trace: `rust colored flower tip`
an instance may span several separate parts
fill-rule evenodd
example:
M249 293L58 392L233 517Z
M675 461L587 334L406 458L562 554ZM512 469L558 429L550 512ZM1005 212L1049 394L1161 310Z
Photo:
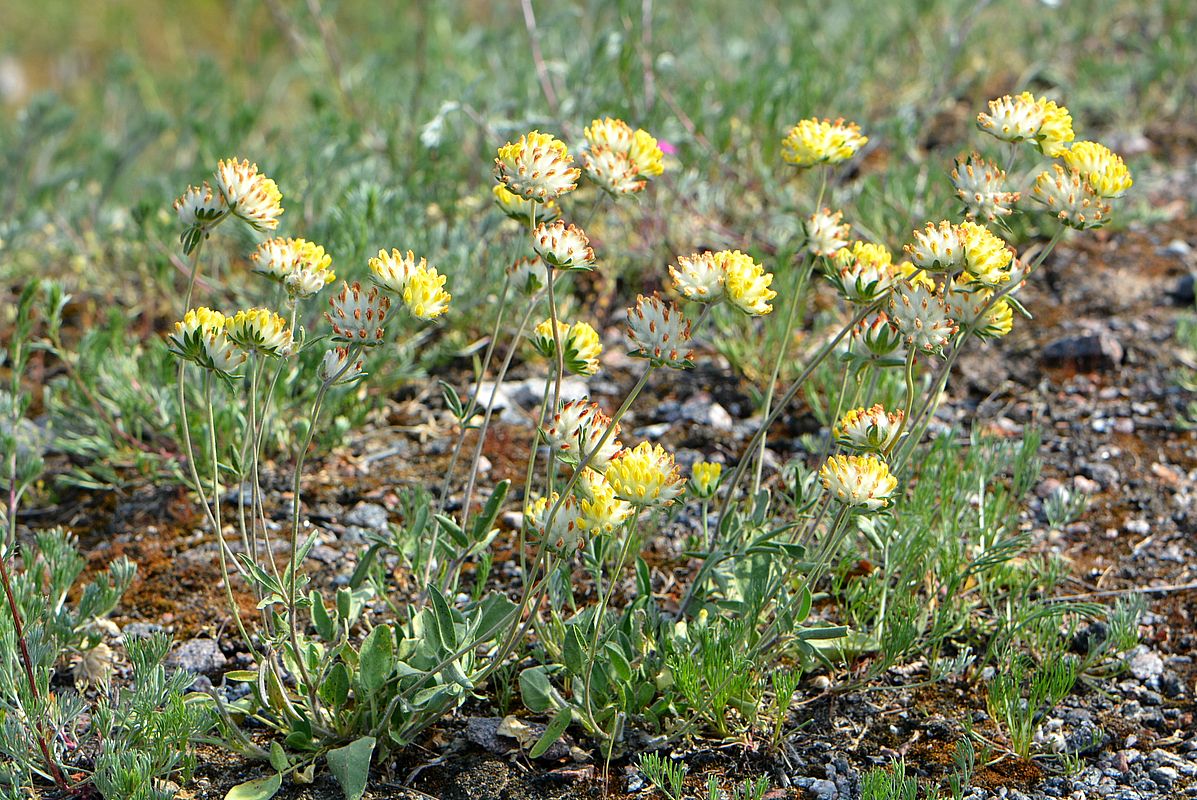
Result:
M381 343L384 335L383 326L391 303L390 298L381 293L376 286L366 292L357 281L352 284L343 283L341 291L329 299L330 311L324 313L333 330L337 340L370 346Z
M658 365L682 369L693 366L692 359L695 353L691 348L691 325L676 304L663 302L655 292L651 298L639 295L635 306L627 310L627 335L634 349L629 355L648 359Z

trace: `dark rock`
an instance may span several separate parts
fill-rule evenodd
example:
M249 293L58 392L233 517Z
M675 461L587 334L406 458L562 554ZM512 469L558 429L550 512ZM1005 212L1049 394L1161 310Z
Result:
M1192 304L1195 300L1195 281L1197 281L1197 274L1193 273L1189 273L1180 277L1172 289L1171 294L1172 298L1176 304L1183 305Z
M1107 332L1103 332L1065 337L1055 340L1044 347L1041 356L1045 363L1055 366L1071 365L1078 369L1086 371L1115 369L1123 362L1124 350L1120 342Z

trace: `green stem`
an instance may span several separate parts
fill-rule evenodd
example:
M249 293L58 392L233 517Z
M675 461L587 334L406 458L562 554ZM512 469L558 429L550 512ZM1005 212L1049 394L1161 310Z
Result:
M602 594L600 603L593 614L594 630L589 644L585 661L587 665L583 691L584 709L588 720L596 731L600 728L594 717L592 698L592 681L595 661L604 617L630 550L631 541L635 538L634 529L637 515L642 509L637 508L635 512L629 515L624 531L624 538L616 564L609 580L607 590ZM598 560L599 573L596 588L601 589L602 558Z

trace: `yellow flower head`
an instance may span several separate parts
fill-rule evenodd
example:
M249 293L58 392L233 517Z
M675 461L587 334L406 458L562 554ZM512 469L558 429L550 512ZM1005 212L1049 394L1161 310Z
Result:
M283 209L281 205L281 193L274 181L258 171L258 167L247 160L238 161L233 159L219 161L215 176L215 182L231 213L245 221L258 230L272 230L276 228Z
M603 474L587 467L581 475L575 489L578 506L578 523L582 530L592 538L599 535L612 532L633 513L633 509L627 502L616 497L614 490Z
M876 456L836 455L830 457L820 470L819 474L825 487L835 499L847 506L866 509L871 511L886 507L897 486L897 482L890 472L886 463Z
M237 312L227 323L227 332L230 340L247 351L251 351L274 357L290 356L292 345L292 332L287 321L280 315L264 308L257 307Z
M651 445L646 441L631 449L625 449L616 454L608 466L605 474L616 496L638 507L647 507L670 504L682 493L685 484L672 455L659 445Z
M834 427L833 434L841 445L860 451L889 453L903 434L904 412L900 410L889 414L879 403L868 409L859 408L848 411Z
M909 262L902 262L897 265L897 269L903 281L907 284L914 287L921 286L930 291L934 291L936 287L935 282L926 271L915 266Z
M437 269L427 267L421 259L421 263L414 268L409 275L402 293L404 303L410 313L418 319L428 321L443 315L449 308L451 296L444 288L446 276L438 274Z
M660 175L663 171L663 154L656 139L643 129L633 130L624 120L609 118L595 119L584 131L591 153L606 150L625 157L630 167L630 173L632 177L642 182L648 178Z
M1032 198L1043 204L1064 224L1077 229L1097 228L1105 224L1111 211L1110 206L1093 189L1089 181L1078 172L1067 170L1058 164L1053 164L1050 170L1043 172L1036 178L1032 192Z
M379 250L377 257L368 259L368 265L375 283L382 288L401 296L406 288L409 277L418 267L427 268L427 261L422 258L417 262L414 253L410 250L405 254L394 248L388 253L384 250Z
M534 346L539 353L552 360L556 359L556 341L561 341L564 354L564 366L569 372L584 377L590 377L597 373L600 367L599 357L602 351L601 340L595 329L586 322L580 321L570 326L558 320L556 340L554 336L551 318L547 319L536 326L531 337Z
M532 220L532 209L536 208L536 219L545 222L553 221L560 216L560 207L554 200L550 199L538 204L537 202L511 192L503 183L496 183L492 189L496 206L508 217L526 225Z
M518 141L506 144L498 150L494 172L496 179L516 195L542 203L556 198L576 188L580 170L573 166L574 161L565 144L551 135L533 131L520 137Z
M902 275L892 260L892 253L883 245L857 241L850 246L836 251L831 260L828 278L849 302L865 305L872 304L889 293Z
M250 257L254 272L284 284L291 275L297 271L308 271L321 280L321 287L335 280L335 273L330 269L331 259L322 246L300 238L275 237L262 242Z
M788 163L804 168L826 163L831 164L842 162L854 156L868 140L860 131L859 126L854 123L846 123L842 118L835 120L811 118L802 120L789 131L782 144L782 158Z
M1013 329L1013 307L1004 297L989 306L994 290L987 288L977 289L966 282L961 285L952 287L944 297L948 311L960 326L969 333L983 339L1004 337Z
M719 484L722 472L722 465L718 463L701 461L694 463L691 469L691 475L689 486L692 493L700 499L708 499L714 496Z
M229 375L246 360L246 354L232 343L227 336L227 329L231 319L220 312L204 307L189 310L182 321L175 323L174 332L168 337L170 350L177 355L206 369Z
M1103 198L1117 198L1124 194L1133 184L1132 177L1122 158L1100 143L1089 141L1079 141L1061 152L1062 159L1070 170L1082 176L1096 195Z
M714 260L722 269L724 276L723 286L728 301L737 309L750 316L765 316L773 310L770 302L778 294L769 288L773 279L773 275L764 271L763 266L755 262L749 255L737 251L721 251L714 254Z
M1003 240L984 226L970 221L964 221L957 227L964 250L964 267L970 278L986 286L996 286L1010 280L1013 261L1013 252Z
M676 266L670 266L669 270L675 289L686 298L694 301L708 303L716 302L724 297L724 288L725 274L721 264L716 259L714 253L708 251L687 256L678 256Z
M1041 152L1048 157L1057 157L1066 149L1068 143L1074 141L1074 134L1071 115L1066 107L1060 106L1053 101L1040 97L1039 102L1043 110L1043 120L1036 137L1037 144Z

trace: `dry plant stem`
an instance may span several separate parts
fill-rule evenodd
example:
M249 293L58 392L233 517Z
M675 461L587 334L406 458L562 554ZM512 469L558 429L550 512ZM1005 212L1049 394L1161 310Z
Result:
M749 453L760 444L769 429L794 398L817 366L833 351L836 345L862 320L874 309L875 304L862 308L847 325L842 328L837 335L827 342L814 356L780 399L774 409L763 422L744 452ZM716 534L717 538L724 519L734 498L735 491L751 463L751 458L741 458L731 478L727 483L727 492L720 511Z
M30 690L30 696L36 705L40 706L41 699L24 630L23 620L12 589L7 564L8 553L0 551L0 577L9 611L13 621L15 636L20 654L20 658ZM57 787L63 791L70 791L70 786L50 748L48 737L43 725L44 720L39 717L33 726L37 741L44 763ZM10 467L10 484L8 510L9 532L10 540L15 543L17 519L16 514L16 487L15 452Z
M801 297L814 259L808 256L804 258L803 268L791 294L786 320L777 354L769 380L763 405L763 415L768 416L771 410L771 405L782 364L787 354L796 320ZM756 463L752 494L755 495L760 489L763 473L767 441L767 436L761 438Z
M226 599L234 616L234 620L242 639L251 655L257 660L260 656L245 627L232 591L228 563L227 545L224 539L220 501L221 493L221 485L219 475L219 457L215 429L214 410L211 392L211 373L205 375L205 394L209 435L209 444L212 461L212 483L214 500L211 511L213 528L218 541L219 560L225 591Z
M463 447L466 434L469 429L468 422L477 406L477 400L481 385L488 373L506 308L510 283L510 275L505 275L497 316L474 387L461 419L461 429L451 457L441 489L437 505L438 511L443 511L451 486L453 475ZM495 392L501 383L501 377L496 381Z
M258 401L261 377L265 369L265 362L256 350L253 355L254 367L251 373L250 410L251 462L251 483L252 521L255 527L254 536L259 523L261 528L261 540L270 566L276 580L282 585L283 581L277 565L270 539L264 507L264 499L260 480L261 436L264 425L264 416L269 403L268 396L259 407Z
M605 614L630 551L632 541L635 537L634 529L638 513L632 513L629 517L624 529L624 538L615 567L611 574L606 592L602 595L601 601L594 613L594 631L587 652L587 668L584 683L583 702L585 713L592 728L597 731L600 727L594 717L592 698L592 682L594 665ZM598 588L601 588L602 558L598 566Z

